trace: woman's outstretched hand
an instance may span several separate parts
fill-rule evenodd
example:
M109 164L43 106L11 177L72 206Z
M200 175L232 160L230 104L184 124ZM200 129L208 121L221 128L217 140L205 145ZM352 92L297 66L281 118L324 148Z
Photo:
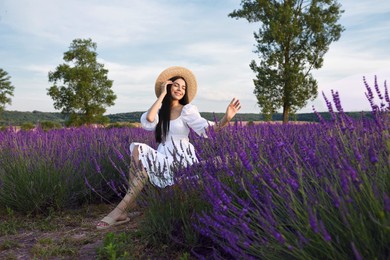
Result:
M228 122L233 118L240 109L241 107L239 99L233 98L231 102L229 104L226 110L226 118Z
M226 110L226 112L222 119L213 126L215 131L218 131L228 124L231 120L241 108L241 105L239 100L235 98L233 98L231 102L229 104Z

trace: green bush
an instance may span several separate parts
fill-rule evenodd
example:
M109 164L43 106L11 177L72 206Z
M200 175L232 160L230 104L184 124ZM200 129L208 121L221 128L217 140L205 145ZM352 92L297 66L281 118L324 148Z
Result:
M105 237L102 246L98 248L98 259L132 259L129 257L135 255L135 249L132 242L133 238L133 234L125 233L116 234L108 232Z
M62 125L60 123L51 121L43 121L39 123L40 127L44 130L57 129L62 128Z
M24 130L30 130L35 128L35 125L33 123L27 122L29 123L24 123L21 125L21 129Z
M136 124L129 122L113 122L115 123L111 123L105 128L126 128L124 127L132 128L136 127Z

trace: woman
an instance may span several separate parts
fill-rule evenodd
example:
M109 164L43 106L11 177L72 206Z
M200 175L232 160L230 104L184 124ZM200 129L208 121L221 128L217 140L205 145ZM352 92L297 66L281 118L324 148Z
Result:
M175 66L164 70L158 77L155 84L155 91L157 99L147 112L142 115L140 120L144 129L155 131L155 136L156 140L159 144L156 150L145 144L139 143L134 143L130 144L130 152L139 170L130 178L130 187L128 192L115 209L111 212L97 224L97 229L105 229L110 227L128 222L130 220L126 212L134 203L136 198L148 180L157 187L163 188L174 184L173 171L178 167L184 167L198 162L193 145L189 141L188 135L191 127L198 135L206 137L206 132L208 127L212 127L217 131L228 124L241 107L239 100L233 99L228 106L224 117L217 123L208 121L202 117L195 106L190 103L196 95L197 89L197 84L196 79L192 72L186 68Z

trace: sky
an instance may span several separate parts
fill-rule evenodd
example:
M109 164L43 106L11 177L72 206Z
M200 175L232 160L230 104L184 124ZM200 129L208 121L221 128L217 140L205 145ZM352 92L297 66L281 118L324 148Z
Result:
M227 16L235 9L240 9L240 0L81 0L0 0L0 67L8 73L12 84L15 88L11 106L6 104L6 110L56 112L51 97L47 95L47 89L51 86L48 80L48 73L64 62L63 56L75 38L90 39L97 44L98 62L103 64L109 70L108 78L114 81L112 89L117 96L115 105L107 108L107 114L124 113L138 111L146 111L156 99L154 92L154 82L160 72L171 66L183 66L192 70L197 77L198 85L198 94L192 103L197 106L201 112L224 112L228 104L233 97L240 99L242 107L240 113L259 113L260 109L253 93L255 75L248 65L253 60L260 61L255 51L255 40L252 33L261 27L259 23L249 23L243 19L236 20ZM331 90L338 91L344 111L356 111L371 110L365 95L363 76L372 87L376 76L382 90L386 80L390 80L390 0L338 0L344 11L339 23L346 28L338 41L332 43L324 57L324 66L318 70L311 72L318 82L318 96L314 101L310 101L297 113L311 113L313 105L317 111L327 111L322 92L331 99Z

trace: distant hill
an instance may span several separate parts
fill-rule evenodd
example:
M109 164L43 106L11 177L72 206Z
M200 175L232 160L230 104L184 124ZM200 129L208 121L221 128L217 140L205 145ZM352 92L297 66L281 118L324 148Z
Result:
M48 121L63 124L66 120L64 115L58 112L46 112L34 111L30 112L10 111L3 111L0 115L0 125L21 125L25 123L30 123L34 124L41 122ZM143 111L137 111L139 112L120 113L107 115L111 123L122 122L138 122ZM300 113L290 116L290 121L296 121L317 122L319 121L317 117L314 113ZM260 114L252 113L240 113L235 116L236 120L245 121L264 121L264 117ZM212 121L223 117L223 113L201 112L201 115L205 118ZM358 118L362 116L367 117L371 117L371 112L364 111L362 112L346 112L354 118ZM278 113L273 116L273 121L282 121L282 114ZM330 119L330 112L322 112L321 115L326 121Z
M45 112L35 111L30 112L10 111L4 111L0 113L0 125L21 125L24 123L32 123L34 124L38 122L48 121L61 123L65 122L65 116L60 113Z

